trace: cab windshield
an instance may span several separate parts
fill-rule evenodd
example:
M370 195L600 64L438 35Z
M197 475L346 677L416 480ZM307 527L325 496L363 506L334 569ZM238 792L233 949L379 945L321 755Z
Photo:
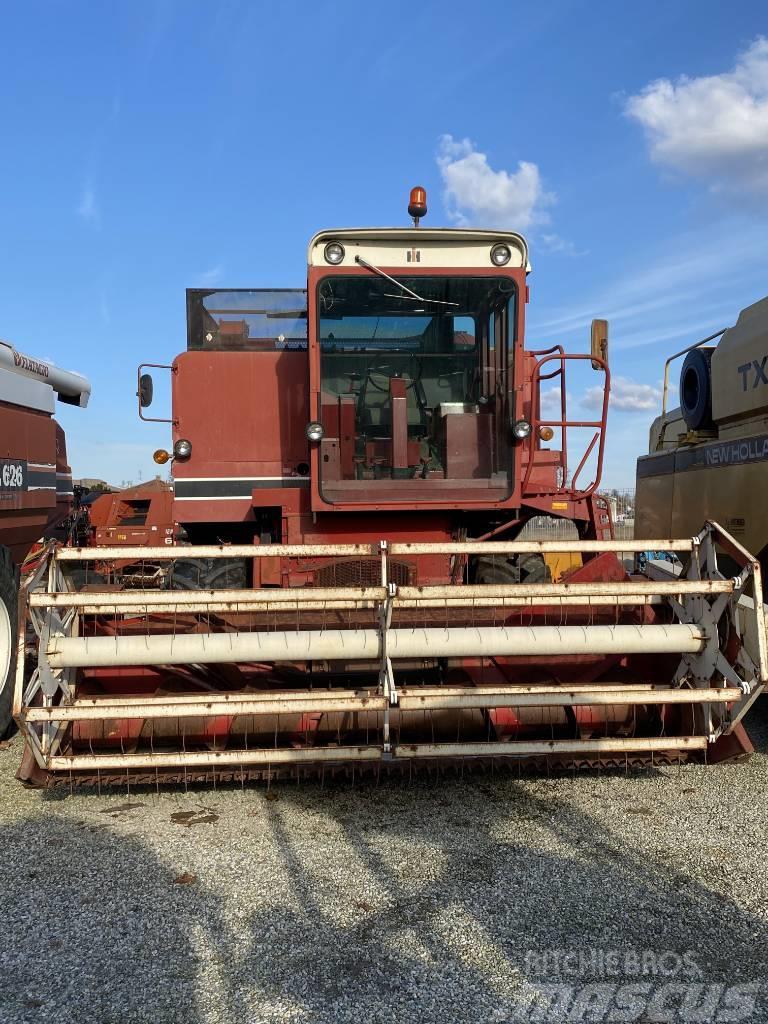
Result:
M398 277L396 282L372 274L325 277L318 287L321 411L324 436L321 442L320 480L323 496L330 501L398 500L418 495L455 501L465 498L469 487L473 500L503 500L511 493L507 381L511 379L511 333L514 322L515 285L508 277Z

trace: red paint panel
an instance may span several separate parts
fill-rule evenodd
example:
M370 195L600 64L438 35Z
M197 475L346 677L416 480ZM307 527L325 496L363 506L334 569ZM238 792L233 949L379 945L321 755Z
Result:
M26 461L28 475L33 465L55 467L44 471L49 475L66 471L66 450L62 431L48 414L0 402L0 459ZM20 563L37 540L69 511L72 501L65 499L57 503L55 483L52 489L0 490L0 544L9 548L15 561Z
M187 461L174 463L174 477L178 479L211 476L283 476L295 471L296 466L309 461L308 443L305 436L306 425L309 420L306 352L212 352L194 351L184 353L176 359L173 387L173 416L177 423L174 434L192 441L192 455Z
M488 480L492 469L493 445L493 418L489 415L473 413L458 413L444 416L442 426L444 441L443 461L448 479L455 480L481 479Z

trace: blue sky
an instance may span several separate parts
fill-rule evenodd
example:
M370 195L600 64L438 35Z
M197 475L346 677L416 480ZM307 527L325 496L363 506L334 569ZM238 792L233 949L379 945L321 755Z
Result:
M154 474L151 451L168 440L165 427L140 424L135 413L135 366L139 361L168 362L184 347L184 288L191 285L302 286L308 237L322 227L405 223L407 188L418 182L429 190L431 225L464 223L523 230L531 242L529 343L585 348L592 316L609 316L616 388L604 482L615 487L632 486L635 456L644 450L666 355L733 321L741 307L768 293L768 12L759 2L594 3L361 3L236 2L12 3L4 0L0 44L0 334L24 350L91 376L94 396L87 412L60 407L75 474L121 481ZM574 380L571 402L586 411L594 381Z

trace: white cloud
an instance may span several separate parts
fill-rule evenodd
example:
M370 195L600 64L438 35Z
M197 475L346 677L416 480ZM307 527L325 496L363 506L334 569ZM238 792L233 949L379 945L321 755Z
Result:
M540 392L540 411L544 413L552 414L561 412L561 388L558 386L552 386L547 388L542 388Z
M548 222L549 218L545 208L556 201L556 195L544 190L538 166L532 162L520 161L515 172L490 168L486 154L478 151L469 139L457 140L450 135L444 135L440 138L437 160L444 186L444 201L450 217L460 225L474 224L485 227L496 227L524 231L534 224Z
M639 383L628 378L620 376L614 376L611 382L610 407L627 412L661 411L662 386ZM589 387L585 392L581 403L585 408L598 409L602 406L604 391L602 386Z
M713 189L745 188L762 192L768 191L768 39L759 36L737 59L733 70L719 74L692 78L683 75L674 82L664 79L654 81L626 101L625 113L643 126L649 143L652 158L658 163L709 181Z
M100 221L100 213L96 197L95 191L91 183L87 182L84 186L81 196L80 202L77 208L77 214L88 223L98 225Z

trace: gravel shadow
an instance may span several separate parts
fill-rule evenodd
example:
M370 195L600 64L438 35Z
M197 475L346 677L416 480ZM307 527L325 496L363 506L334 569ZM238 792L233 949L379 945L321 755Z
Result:
M450 799L422 793L372 799L368 815L336 815L347 844L382 898L371 900L363 891L353 903L358 921L334 928L321 911L324 899L283 824L289 815L300 819L310 806L301 795L287 795L285 805L270 807L271 827L306 913L253 915L251 961L259 971L264 933L277 938L287 953L278 965L259 975L259 985L272 997L288 991L309 1007L308 1021L336 1021L331 1004L357 1007L369 1021L470 1022L505 1020L651 1020L640 1003L635 1016L597 1008L530 1017L529 1010L544 985L571 986L575 997L584 983L599 982L613 991L634 982L651 984L651 993L672 982L689 986L667 997L666 1020L715 1019L722 990L741 983L758 996L730 1013L725 1001L719 1004L720 1019L768 1020L762 991L768 979L763 950L768 939L768 921L745 911L722 890L725 874L744 870L731 860L711 868L717 892L676 867L672 842L666 863L644 857L561 799L538 799L513 782L500 787L480 785L483 800L497 801L499 810L546 830L561 852L525 842L498 841L492 830L473 819L471 801L463 812L456 801L469 787L457 786ZM435 873L420 855L427 832L440 856L441 869ZM706 999L718 995L709 1016ZM394 867L389 845L399 851ZM410 855L407 846L416 839L417 849Z
M177 874L165 867L143 843L110 833L108 827L62 820L56 815L2 825L2 868L0 872L0 906L3 910L0 937L0 1020L4 1024L49 1021L65 1024L134 1024L145 1021L196 1024L197 981L201 962L188 934L202 907L191 886L175 881ZM216 932L215 920L202 925L214 936Z
M355 788L280 785L267 797L263 790L210 797L216 812L195 830L180 828L190 819L177 798L158 797L149 807L151 845L112 824L121 808L90 796L71 818L53 804L44 815L1 826L0 1022L7 1024L55 1020L59 1024L176 1024L306 1022L310 1024L465 1024L518 1020L768 1020L765 905L751 895L765 872L731 837L702 857L672 813L645 806L659 786L688 784L681 778L624 780L620 828L578 807L587 791L599 786L599 799L612 808L618 791L612 779L534 784L489 778L405 786L395 782ZM617 1015L620 986L649 984L653 993L672 982L687 986L674 994L661 1017L643 999ZM547 985L560 984L568 1000L581 998L588 982L598 983L597 1001L580 1010L564 1004L532 1012ZM748 1013L727 1010L725 988L759 984ZM731 816L740 776L728 776L721 801ZM759 710L759 743L766 743L765 711ZM705 821L716 845L719 824ZM215 851L221 870L208 869Z

